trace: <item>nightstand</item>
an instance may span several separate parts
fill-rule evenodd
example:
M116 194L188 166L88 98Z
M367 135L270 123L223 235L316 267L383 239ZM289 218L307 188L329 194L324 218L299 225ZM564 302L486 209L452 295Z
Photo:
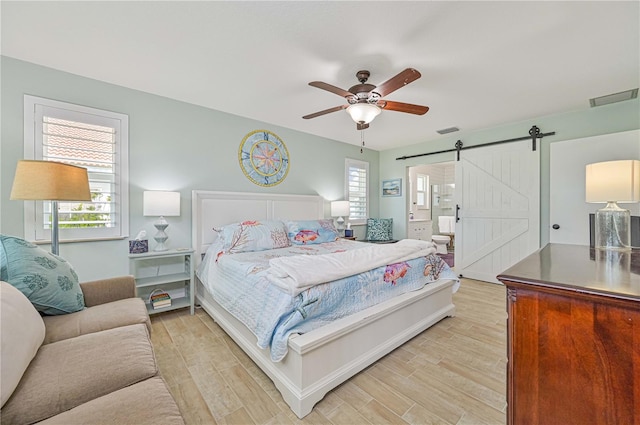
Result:
M193 250L172 250L129 255L130 267L130 273L134 276L137 296L145 301L149 314L153 314L185 307L189 307L192 315L194 314L194 285ZM150 295L157 290L167 291L171 297L171 306L155 309L149 302Z

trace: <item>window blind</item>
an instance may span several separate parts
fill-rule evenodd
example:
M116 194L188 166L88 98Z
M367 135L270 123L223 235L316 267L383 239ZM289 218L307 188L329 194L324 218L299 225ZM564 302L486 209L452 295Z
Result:
M43 160L57 161L87 168L92 198L92 202L59 202L59 222L61 228L83 228L114 227L116 218L114 205L115 195L115 128L48 116L45 110L42 116L42 138ZM46 227L51 221L45 217L44 222ZM50 212L45 209L45 215L49 216Z
M347 193L346 198L350 203L350 212L349 221L352 223L364 223L368 216L368 162L346 159L346 173Z
M82 241L102 239L121 238L128 236L129 227L128 208L128 116L124 114L24 94L24 131L25 159L45 160L66 163L86 168L88 173L92 202L58 202L59 214L60 241ZM51 238L51 203L40 201L24 201L24 234L29 240L46 241Z

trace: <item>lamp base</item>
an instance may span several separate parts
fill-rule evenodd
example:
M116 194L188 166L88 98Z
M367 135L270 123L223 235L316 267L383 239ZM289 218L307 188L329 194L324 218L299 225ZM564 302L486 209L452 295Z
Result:
M53 255L59 255L59 233L58 210L58 201L51 201L52 214L51 237L51 251Z
M159 219L154 225L158 231L154 236L154 240L158 243L154 249L155 252L167 251L168 249L164 244L168 239L168 235L164 232L168 225L168 224L162 215Z
M595 248L599 249L620 251L624 252L631 251L630 211L619 207L616 202L608 202L606 207L597 211L595 215Z
M336 219L336 230L337 230L339 235L342 237L344 236L344 231L345 227L344 225L345 221L343 217L338 217L338 219Z

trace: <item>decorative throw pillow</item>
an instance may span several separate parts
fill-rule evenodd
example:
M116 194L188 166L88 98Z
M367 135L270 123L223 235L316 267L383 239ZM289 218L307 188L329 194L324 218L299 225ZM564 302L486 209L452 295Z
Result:
M393 239L392 234L393 222L393 218L385 219L379 219L369 218L367 221L367 235L366 239L373 241L387 241Z
M69 263L60 257L50 253L27 241L16 237L0 235L0 258L3 258L2 267L0 277L21 291L31 302L39 312L48 315L57 315L79 311L85 308L83 295L79 283L77 275Z
M246 221L225 226L221 230L220 234L224 241L223 250L228 253L234 253L258 251L288 247L290 243L288 239L283 221L266 221Z
M29 300L16 288L5 282L0 282L0 321L2 325L0 329L0 348L1 352L0 373L0 399L2 406L7 401L19 383L28 366L42 344L45 336L45 326L43 320Z
M317 244L335 241L338 237L338 232L333 224L333 220L327 219L323 219L319 220L293 221L287 221L287 230L289 239L292 244L302 245Z

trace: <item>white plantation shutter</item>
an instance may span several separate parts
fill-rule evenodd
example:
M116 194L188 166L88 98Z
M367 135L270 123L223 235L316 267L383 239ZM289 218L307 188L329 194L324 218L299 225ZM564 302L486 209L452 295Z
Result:
M25 157L67 163L86 168L88 172L92 202L59 202L59 223L61 240L70 239L75 240L125 237L128 233L128 153L128 117L124 115L25 95L25 133L34 136L25 138ZM46 240L50 238L51 206L49 202L37 202L29 212L25 202L25 216L29 214L30 220L25 219L25 235L36 240ZM30 230L28 222L34 223L34 228Z
M349 200L350 204L350 211L349 222L353 224L364 224L368 216L368 171L369 165L367 162L346 158L345 165L346 176L345 180L346 184L346 192L345 199Z

